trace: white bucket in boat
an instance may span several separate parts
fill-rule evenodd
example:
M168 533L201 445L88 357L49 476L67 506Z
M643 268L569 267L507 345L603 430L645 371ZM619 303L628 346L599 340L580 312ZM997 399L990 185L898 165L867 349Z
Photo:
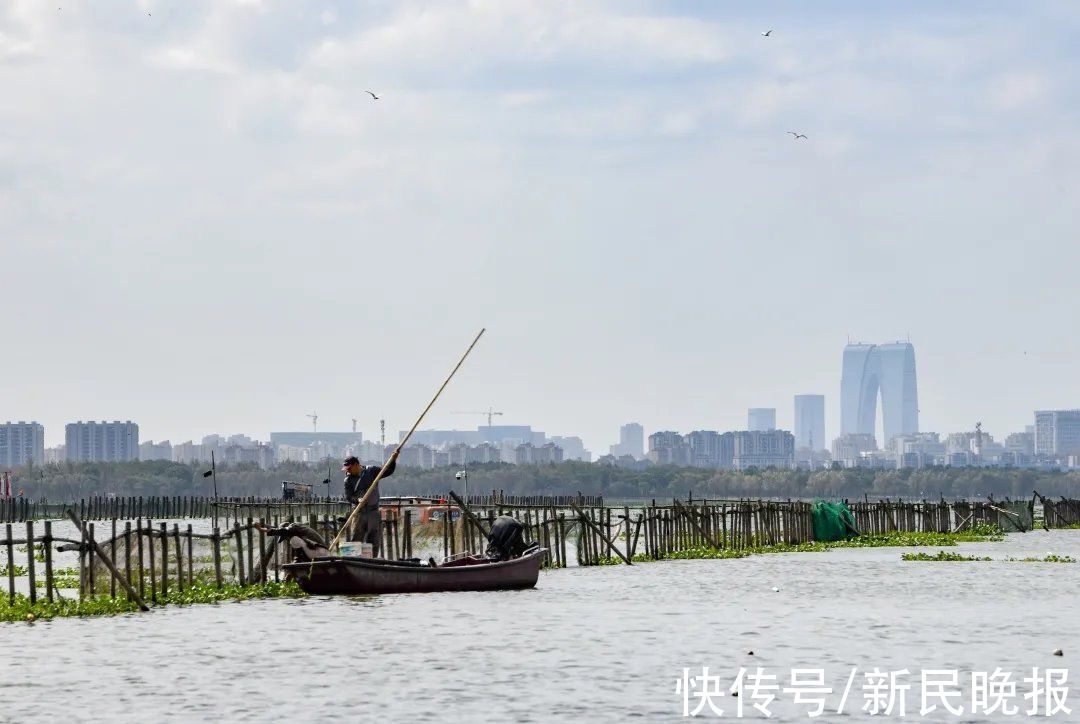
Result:
M339 543L339 551L342 556L363 557L373 557L373 548L372 544L364 542L348 541Z

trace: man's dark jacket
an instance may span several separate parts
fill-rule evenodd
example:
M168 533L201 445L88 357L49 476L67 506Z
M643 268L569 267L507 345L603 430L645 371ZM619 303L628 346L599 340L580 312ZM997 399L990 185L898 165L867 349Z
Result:
M350 503L355 506L363 496L380 471L381 466L363 466L359 475L349 475L345 478L344 485L345 496ZM380 497L378 485L365 502L364 510L377 510L379 505ZM389 463L382 479L392 475L396 467L396 459Z

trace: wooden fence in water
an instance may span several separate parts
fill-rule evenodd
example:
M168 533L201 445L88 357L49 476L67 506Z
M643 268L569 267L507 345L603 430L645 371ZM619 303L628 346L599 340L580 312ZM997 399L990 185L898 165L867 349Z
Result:
M96 551L101 549L143 599L155 603L168 597L170 591L182 592L200 582L221 588L230 584L247 584L281 580L281 564L289 560L287 544L263 529L301 521L329 540L339 531L340 517L313 514L306 518L295 516L233 520L232 525L202 533L194 531L191 524L156 522L151 518L121 521L113 517L107 527L85 522L85 535L75 538L53 534L54 521L45 521L40 528L31 519L22 523L24 536L15 536L20 524L4 523L5 538L0 543L4 558L0 577L7 579L9 600L15 600L17 577L26 579L27 595L33 603L41 595L52 601L62 588L78 588L79 599L93 595L118 596L117 580L101 569ZM555 514L554 506L541 509L489 508L481 519L489 525L503 512L514 514L525 523L525 542L540 541L548 550L544 567L565 567L568 524L564 513ZM440 532L444 559L460 552L482 551L486 542L485 533L467 518L444 515L428 525L427 548L438 548ZM382 521L381 557L397 560L413 559L418 537L411 510L388 508ZM57 552L76 551L78 568L57 569L54 564Z
M1042 498L1043 514L1045 526L1049 528L1058 528L1080 526L1080 500L1074 500L1062 498L1057 501Z
M341 498L319 498L284 500L280 498L245 497L163 496L94 496L74 501L31 500L25 497L0 498L0 523L22 523L26 521L64 518L66 510L74 510L83 521L147 518L162 519L193 519L214 518L243 519L247 517L296 516L306 518L312 515L348 515L348 502ZM573 502L579 505L604 506L603 497L582 495L536 496L508 496L499 491L468 497L468 505L487 507L496 505L511 506L553 506L564 508ZM437 493L418 497L437 500L445 497L445 493Z
M454 521L453 508L421 525L410 508L387 506L382 523L381 558L409 559L422 550L450 557L462 552L481 552L486 544L485 531L501 513L512 515L524 524L525 541L538 541L547 551L545 567L567 567L571 556L579 566L632 562L635 558L658 559L698 547L739 550L781 544L796 544L814 541L813 502L797 501L729 500L673 500L668 504L605 506L600 499L495 499L469 502L477 521L465 515ZM31 601L42 595L51 600L64 588L78 588L78 596L118 595L117 581L98 565L96 550L102 550L143 599L155 602L200 583L217 586L281 580L281 564L288 561L288 550L275 538L268 539L263 529L301 520L328 539L337 533L341 518L336 510L318 513L305 506L341 504L301 502L259 517L233 515L225 525L197 533L191 524L165 523L148 517L108 518L107 525L85 522L86 537L70 538L53 534L53 521L4 523L5 540L0 540L0 578L7 578L9 597L15 598L17 578L25 579ZM848 503L861 534L878 534L896 531L950 532L984 522L1015 530L1022 501L903 502L885 500ZM1080 501L1060 501L1047 508L1047 521L1057 525L1072 525L1080 515ZM54 564L56 550L76 552L78 566L58 570ZM265 511L266 502L246 501L236 504ZM184 507L166 508L177 513Z

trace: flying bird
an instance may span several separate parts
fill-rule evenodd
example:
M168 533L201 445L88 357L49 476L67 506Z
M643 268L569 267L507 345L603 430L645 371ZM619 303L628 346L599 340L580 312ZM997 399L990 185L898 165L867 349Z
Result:
M768 31L760 33L763 37L770 37L770 36L773 31L772 29L768 30Z
M787 133L792 135L794 140L802 139L806 139L808 137L804 134L799 133L792 131L788 131Z
M369 90L368 91L364 91L370 94L374 100L379 100L379 98L376 94Z

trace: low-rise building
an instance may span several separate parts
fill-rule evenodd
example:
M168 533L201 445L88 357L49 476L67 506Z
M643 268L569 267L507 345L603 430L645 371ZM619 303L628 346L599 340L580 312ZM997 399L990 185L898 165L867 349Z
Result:
M58 464L66 461L66 446L61 444L56 446L46 448L44 452L45 458L45 464Z
M834 440L832 446L832 459L844 467L860 467L859 462L864 453L876 452L877 448L876 438L873 434L863 433L848 433L842 435Z

